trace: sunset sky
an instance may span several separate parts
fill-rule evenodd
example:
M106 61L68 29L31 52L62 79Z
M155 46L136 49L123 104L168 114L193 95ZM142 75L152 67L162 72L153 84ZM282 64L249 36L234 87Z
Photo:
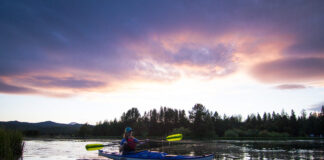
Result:
M168 1L136 0L105 1L101 0L88 1L62 0L32 0L28 1L8 0L0 0L0 121L17 120L31 122L37 122L49 120L64 123L73 122L94 124L101 120L110 120L120 117L122 113L133 107L137 107L142 114L146 111L163 106L189 111L197 103L202 103L207 109L224 114L245 116L250 113L277 112L294 110L298 116L303 108L308 112L320 111L320 107L324 104L324 1L318 0L263 1L259 0L240 1L236 0L199 0L172 0Z

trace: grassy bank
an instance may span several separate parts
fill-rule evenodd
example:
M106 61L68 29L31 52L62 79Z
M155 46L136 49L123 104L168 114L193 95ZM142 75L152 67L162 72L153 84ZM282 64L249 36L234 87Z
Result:
M19 158L22 156L24 144L23 141L23 137L21 133L17 131L5 130L0 128L0 159L10 160L14 160Z

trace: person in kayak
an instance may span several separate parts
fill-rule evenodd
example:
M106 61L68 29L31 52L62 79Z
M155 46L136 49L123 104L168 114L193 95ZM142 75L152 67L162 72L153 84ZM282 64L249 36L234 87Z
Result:
M121 142L120 143L120 152L122 152L122 154L127 154L134 153L136 149L136 146L139 142L140 144L140 141L134 137L133 136L132 134L133 132L132 128L128 127L126 127L125 130L124 136Z

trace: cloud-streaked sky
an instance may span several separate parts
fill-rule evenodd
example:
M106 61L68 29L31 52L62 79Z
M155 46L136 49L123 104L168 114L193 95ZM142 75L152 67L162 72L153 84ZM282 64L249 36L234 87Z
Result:
M154 1L107 1L101 0L91 1L35 0L31 1L1 0L0 8L0 120L42 121L49 120L64 122L72 121L93 123L100 120L118 118L122 112L132 107L137 107L143 112L153 108L165 106L189 110L196 103L203 103L208 109L228 114L246 114L260 112L285 111L306 109L323 101L324 91L324 1L318 0L265 1L260 0L242 1L233 0L211 1L207 0L197 1L190 0Z

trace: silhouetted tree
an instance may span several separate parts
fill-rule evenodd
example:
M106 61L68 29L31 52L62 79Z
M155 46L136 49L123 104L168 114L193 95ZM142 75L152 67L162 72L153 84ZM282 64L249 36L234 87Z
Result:
M121 136L126 126L134 127L135 135L142 136L157 136L161 137L177 132L183 132L188 136L194 138L211 138L217 136L239 136L252 137L259 136L263 137L272 136L308 136L312 134L316 136L324 135L324 106L322 106L321 113L310 113L308 117L305 110L303 110L298 118L293 109L289 116L283 109L280 114L275 112L269 113L263 113L262 119L260 114L251 114L243 121L240 115L227 116L226 114L220 116L217 111L213 112L208 110L201 104L195 104L189 112L189 116L186 116L186 112L183 110L179 110L166 107L160 107L159 111L155 109L145 112L143 116L141 116L137 108L132 108L122 114L119 120L115 119L111 121L98 122L95 126L84 124L79 131L79 136L86 137L90 135L99 136Z
M78 136L85 138L91 135L92 135L92 128L93 130L92 126L91 126L87 123L85 123L85 124L81 126L78 134L80 135Z

